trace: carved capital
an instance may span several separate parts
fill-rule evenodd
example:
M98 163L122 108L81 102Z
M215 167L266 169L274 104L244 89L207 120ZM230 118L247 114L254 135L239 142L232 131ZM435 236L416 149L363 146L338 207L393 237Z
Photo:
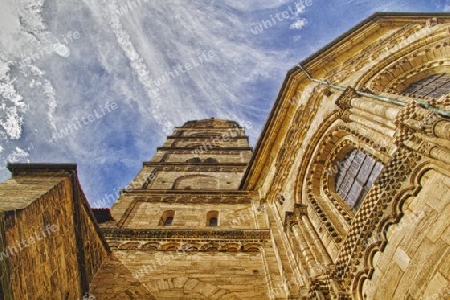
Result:
M290 229L293 225L298 224L298 219L295 214L296 213L292 212L288 211L287 213L286 211L284 225L285 230Z
M419 153L429 157L431 156L431 152L434 147L436 147L437 146L432 143L428 142L422 142L419 147L418 150Z
M297 220L300 220L302 216L307 215L307 206L302 204L296 203L294 206L294 214Z
M427 20L426 21L425 26L428 28L434 27L434 26L438 25L438 19L436 17L432 17L434 18L431 18Z
M335 102L337 106L344 110L350 109L352 106L351 107L351 102L352 98L358 97L358 96L352 88L348 87L340 96Z
M351 116L351 112L348 110L344 110L343 112L342 110L341 118L345 123L349 123L351 121L350 116Z

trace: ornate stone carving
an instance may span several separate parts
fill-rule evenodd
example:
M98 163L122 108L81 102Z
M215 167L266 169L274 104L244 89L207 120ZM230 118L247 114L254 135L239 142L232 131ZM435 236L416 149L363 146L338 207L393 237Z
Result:
M246 164L232 165L199 165L177 164L172 165L160 165L155 168L154 172L156 173L161 171L170 172L244 172L246 168ZM154 166L154 164L150 164L148 165Z
M214 195L214 193L208 194L202 194L200 189L198 191L187 193L177 193L159 194L155 194L145 195L145 193L129 193L135 196L135 201L142 202L152 202L175 203L195 203L204 204L208 203L227 204L251 203L253 195L250 194L236 195L224 193L221 195Z
M118 241L108 238L108 242L112 244L112 250L130 250L153 251L176 251L191 252L195 251L210 252L218 251L223 252L258 252L263 248L263 243L256 241L241 241L225 240L205 241L183 240L178 242L150 241Z
M335 102L337 106L343 110L347 110L351 108L351 100L356 97L358 97L358 96L354 91L352 88L348 87L339 97Z
M187 229L183 230L183 229L133 229L103 228L102 232L106 238L113 239L147 240L158 239L213 239L222 239L243 240L264 241L270 239L270 230L241 230L237 229L229 230L217 230Z
M394 155L390 162L385 168L365 199L352 222L352 227L348 233L344 241L336 263L336 273L339 278L343 279L347 289L350 289L351 281L353 277L354 270L361 264L364 252L365 242L370 237L372 228L378 228L377 224L380 222L380 218L390 202L399 191L401 183L405 181L409 170L413 169L417 164L419 157L415 154L404 148L400 148Z

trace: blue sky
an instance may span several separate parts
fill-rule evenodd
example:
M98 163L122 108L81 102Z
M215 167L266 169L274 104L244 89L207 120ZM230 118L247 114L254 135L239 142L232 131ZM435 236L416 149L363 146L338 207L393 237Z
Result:
M327 0L295 1L273 0L197 0L134 1L104 0L58 1L53 0L0 0L0 182L11 176L5 168L6 162L72 162L78 164L78 172L82 186L90 202L94 203L126 186L142 166L142 161L149 160L173 128L189 120L216 117L250 123L252 128L247 128L251 143L255 144L287 71L297 63L376 11L441 12L450 10L450 0L411 1Z

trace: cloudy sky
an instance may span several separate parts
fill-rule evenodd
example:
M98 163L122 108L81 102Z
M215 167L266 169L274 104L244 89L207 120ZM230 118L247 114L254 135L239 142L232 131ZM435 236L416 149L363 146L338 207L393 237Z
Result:
M376 11L450 11L450 0L315 0L307 1L263 0L65 0L0 0L0 182L11 176L5 167L7 162L72 162L78 164L78 172L84 191L92 204L126 186L142 166L142 161L149 160L175 126L181 126L185 121L212 117L230 119L251 124L247 130L253 146L265 121L288 69Z

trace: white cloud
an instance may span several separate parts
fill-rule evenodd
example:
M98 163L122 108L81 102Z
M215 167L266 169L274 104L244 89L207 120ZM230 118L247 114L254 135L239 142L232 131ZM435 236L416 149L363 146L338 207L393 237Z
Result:
M25 158L29 157L29 153L19 147L16 147L14 151L10 154L8 155L7 160L7 161L12 163L17 162L24 161ZM26 160L27 162L29 161L27 160Z
M21 95L16 90L14 86L14 81L7 72L9 69L6 62L0 60L0 65L5 65L1 69L5 72L0 74L0 99L2 99L0 106L0 133L3 128L3 133L7 136L12 139L19 139L21 135L22 129L23 118L23 114L26 110L26 106Z
M280 6L285 5L292 2L291 0L248 0L244 1L228 0L222 0L223 2L229 6L242 11L250 11L268 9L280 7Z
M295 22L290 25L290 29L302 30L301 29L309 22L304 18L300 19L299 19L295 21Z

